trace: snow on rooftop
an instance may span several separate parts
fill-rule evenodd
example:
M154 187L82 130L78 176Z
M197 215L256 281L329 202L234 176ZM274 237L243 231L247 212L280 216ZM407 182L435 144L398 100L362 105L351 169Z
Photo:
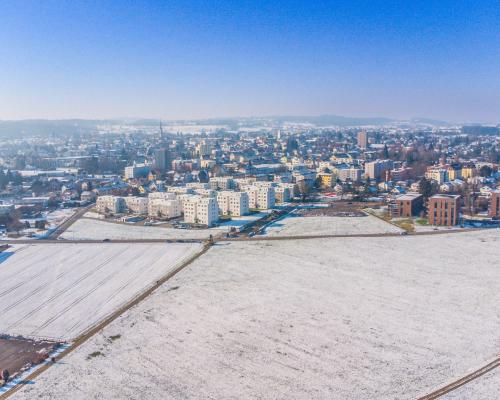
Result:
M13 399L145 398L150 399L305 399L356 400L414 399L479 367L498 353L500 273L496 260L500 259L500 230L443 235L217 243L213 248L139 305L130 310L38 378L15 393ZM496 398L498 379L488 378L480 389L481 398Z

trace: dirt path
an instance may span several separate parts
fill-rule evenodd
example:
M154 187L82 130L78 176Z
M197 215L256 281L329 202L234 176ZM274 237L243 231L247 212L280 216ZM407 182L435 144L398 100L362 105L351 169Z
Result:
M432 400L437 399L442 396L453 391L458 388L476 379L490 371L500 366L500 356L494 360L477 370L453 382L448 384L437 390L424 396L419 398L418 400Z

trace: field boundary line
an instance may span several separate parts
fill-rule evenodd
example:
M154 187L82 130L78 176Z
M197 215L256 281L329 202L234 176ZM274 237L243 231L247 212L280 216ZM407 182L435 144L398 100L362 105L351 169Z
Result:
M60 360L75 350L96 334L130 309L140 303L166 282L193 262L208 251L213 244L207 240L200 251L190 256L177 266L155 282L152 286L122 306L100 322L75 339L68 347L54 357L56 362ZM23 387L23 382L33 380L44 372L54 364L51 362L47 362L22 379L22 381L4 393L0 394L0 400L5 400Z
M417 400L432 400L437 399L444 395L453 391L460 387L465 385L500 366L500 357L497 358L480 368L440 388L428 394L418 398Z

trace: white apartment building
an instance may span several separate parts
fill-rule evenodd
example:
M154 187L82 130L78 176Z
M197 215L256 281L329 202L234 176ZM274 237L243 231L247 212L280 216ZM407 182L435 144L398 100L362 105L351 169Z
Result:
M253 184L257 179L254 177L249 177L245 178L235 178L234 181L236 187L240 189L245 186L249 186Z
M96 206L97 212L105 214L108 213L123 213L126 209L126 205L125 201L123 197L108 195L103 196L99 196L96 201Z
M234 179L231 177L213 177L211 178L210 179L210 188L216 190L224 190L233 189L235 186Z
M335 169L335 171L340 181L345 182L349 180L352 182L359 182L361 179L363 174L363 170L361 168L351 167L349 168L341 168Z
M253 186L247 186L243 188L243 191L247 192L249 197L249 207L256 209L269 209L274 207L275 203L275 190L273 187Z
M178 187L170 186L169 188L168 186L167 192L178 194L193 194L194 192L193 188L187 187Z
M220 214L225 215L237 216L241 216L245 215L249 213L249 198L248 193L244 192L222 191L217 194L217 200Z
M275 190L275 198L276 202L281 203L285 203L290 201L291 200L291 196L289 187L284 186L280 185L280 186L274 188Z
M151 169L150 165L144 164L135 164L134 162L134 165L125 167L124 172L124 176L126 180L131 179L133 179L147 176L151 170Z
M443 183L448 181L448 171L444 168L429 168L425 173L425 177L428 179L436 181L439 185L443 184Z
M144 215L148 213L148 198L144 197L130 196L128 196L124 198L125 203L128 210L134 213Z
M184 221L187 223L199 224L211 226L218 220L218 206L216 198L203 197L195 195L186 198L183 205L184 209Z
M393 169L394 163L392 160L375 160L377 161L369 162L365 163L365 174L368 178L378 180L385 180L385 174L392 169Z
M190 183L186 183L186 187L194 189L210 189L210 185L209 183L195 182L188 182Z
M151 200L160 199L169 200L173 200L177 199L177 195L175 193L169 192L151 192L153 193L149 193L148 198L151 202Z
M196 189L194 189L194 193L201 196L206 197L216 197L218 192L212 189L208 189L198 188Z
M164 219L169 219L181 216L181 201L178 199L154 198L149 200L148 209L148 213L149 217L153 218Z

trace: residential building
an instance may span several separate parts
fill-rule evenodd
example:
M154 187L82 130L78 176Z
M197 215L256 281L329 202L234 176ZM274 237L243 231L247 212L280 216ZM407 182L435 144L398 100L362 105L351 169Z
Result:
M257 186L247 186L243 188L243 191L247 192L249 197L249 207L252 209L269 209L274 207L275 203L275 190L273 187Z
M500 190L495 190L491 192L490 206L489 211L489 216L493 218L500 218Z
M428 221L430 225L447 226L455 226L458 222L460 196L458 195L439 194L431 197L430 196L428 208Z
M386 173L393 169L394 162L391 160L376 160L371 162L367 162L365 165L365 174L368 178L373 179L378 181L387 179Z
M169 200L173 200L177 199L177 195L175 193L171 192L151 192L153 193L149 193L148 198L151 202L151 200L160 199Z
M169 219L181 216L181 202L178 198L173 199L163 198L158 197L156 198L150 198L148 205L148 213L149 217L161 219Z
M134 165L125 167L124 174L125 179L128 180L130 179L145 178L150 174L151 169L150 165L144 164L135 164L134 162Z
M111 213L115 214L124 212L126 209L126 204L124 198L117 196L106 195L104 196L99 196L96 201L96 208L97 212L105 214Z
M236 186L232 177L213 177L211 178L210 179L210 185L211 189L218 190L227 190L232 189Z
M443 184L443 183L448 181L448 171L446 168L440 167L429 167L425 173L425 177L428 179L436 181L439 185Z
M161 149L157 149L154 153L155 163L154 165L157 170L161 172L166 172L171 170L171 159L169 150L166 148L159 148Z
M395 218L411 217L419 214L423 207L423 195L419 193L407 193L396 197L396 198L390 208L392 217Z
M130 212L138 214L147 214L148 212L148 198L146 197L128 196L124 198L124 199L126 206Z
M342 167L336 169L337 175L339 180L343 182L349 181L354 182L358 182L362 179L363 170L359 168L353 167Z
M319 177L320 181L321 187L326 188L331 188L335 185L336 181L336 175L332 173L322 172L316 175Z
M365 131L359 131L357 135L357 142L359 148L366 149L368 148L368 133Z
M282 185L278 185L280 186L275 187L275 201L278 203L285 203L291 201L291 191L289 187Z
M209 227L213 225L218 219L218 206L216 198L204 197L194 195L186 198L183 205L184 211L184 221L188 223L199 224L205 225Z
M249 212L249 197L247 192L222 191L217 194L217 201L219 209L220 214L224 215L239 216L247 215Z

